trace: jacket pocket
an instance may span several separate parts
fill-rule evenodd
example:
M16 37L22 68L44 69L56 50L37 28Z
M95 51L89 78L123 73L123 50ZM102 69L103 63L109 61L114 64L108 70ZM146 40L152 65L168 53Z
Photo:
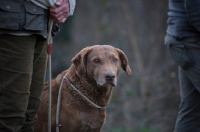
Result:
M20 9L20 5L19 3L9 2L3 1L2 3L1 1L0 8L0 28L4 29L17 30L19 27L19 17Z
M187 48L183 47L179 47L178 45L169 45L168 48L170 54L177 64L185 70L186 70L193 66L194 65L194 61L191 53L189 52Z
M27 30L33 30L37 31L46 29L44 27L45 19L48 19L46 18L45 17L44 9L41 8L31 3L29 4L30 3L25 3L27 4L23 4L25 5L26 15L26 23L24 27Z

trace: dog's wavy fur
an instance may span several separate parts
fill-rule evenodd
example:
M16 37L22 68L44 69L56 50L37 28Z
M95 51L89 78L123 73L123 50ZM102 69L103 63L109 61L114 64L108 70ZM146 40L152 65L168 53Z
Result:
M118 74L121 68L129 75L132 73L129 65L128 60L124 52L117 48L107 45L95 45L82 49L72 60L72 65L68 70L64 71L52 80L52 132L56 132L56 124L55 120L57 99L58 97L58 93L61 81L63 76L67 73L67 78L88 98L96 104L104 108L96 108L89 103L84 99L74 90L65 83L63 84L61 97L60 115L59 122L62 126L60 128L60 132L100 132L102 127L105 122L106 118L106 108L105 108L108 104L112 93L113 88L116 86ZM42 96L42 100L40 108L38 114L38 121L35 125L35 132L47 132L48 116L48 83L46 83Z

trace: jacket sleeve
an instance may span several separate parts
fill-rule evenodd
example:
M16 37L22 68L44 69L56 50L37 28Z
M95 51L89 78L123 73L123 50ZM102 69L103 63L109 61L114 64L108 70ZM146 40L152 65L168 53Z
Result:
M187 16L188 20L193 27L195 27L199 32L200 30L200 0L183 0L185 9L186 9Z
M55 7L56 0L30 0L31 2L43 8L43 9L47 9L50 8ZM70 8L70 16L72 16L73 15L76 3L76 0L69 0Z
M73 15L76 3L76 0L69 0L70 8L70 16L72 16Z
M55 6L56 0L29 0L36 5L37 5L43 8L43 9L54 8Z

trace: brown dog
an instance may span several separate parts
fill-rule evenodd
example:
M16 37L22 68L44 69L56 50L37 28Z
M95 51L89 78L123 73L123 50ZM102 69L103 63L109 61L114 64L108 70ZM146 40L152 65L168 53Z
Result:
M117 77L119 72L121 68L129 75L131 75L131 70L129 66L127 57L121 50L108 45L94 45L96 46L87 47L80 51L72 60L72 65L68 70L64 71L55 78L52 82L52 132L56 132L56 107L58 95L59 88L62 81L63 76L67 73L66 78L69 79L64 81L62 87L61 100L59 122L61 125L60 132L100 132L102 127L105 122L106 118L106 107L109 102L113 88L117 85ZM45 88L43 92L41 105L38 114L38 121L35 126L35 132L47 132L47 128L48 110L47 111L48 103L48 88ZM85 96L95 104L96 106L89 102L68 84L68 80ZM103 108L96 108L98 106Z

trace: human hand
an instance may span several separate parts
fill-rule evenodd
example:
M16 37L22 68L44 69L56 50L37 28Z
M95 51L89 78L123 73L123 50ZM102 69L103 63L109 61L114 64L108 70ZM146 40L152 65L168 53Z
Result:
M56 7L54 8L50 8L50 12L49 10L51 16L53 19L55 21L59 23L64 23L68 17L69 15L69 7L70 9L69 5L69 1L67 0L57 0L56 3Z

